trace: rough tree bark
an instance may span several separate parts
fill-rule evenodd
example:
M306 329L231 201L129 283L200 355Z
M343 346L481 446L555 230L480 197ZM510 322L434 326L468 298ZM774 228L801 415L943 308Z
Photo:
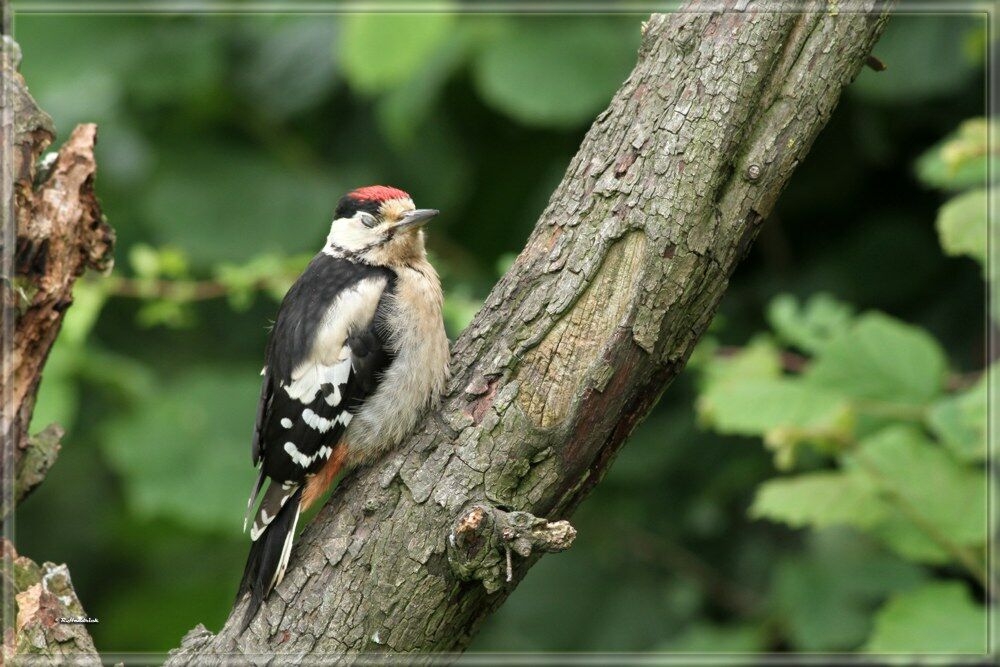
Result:
M644 26L637 66L588 133L522 252L453 349L451 382L442 405L403 446L383 460L348 477L299 541L288 573L243 637L235 634L240 607L216 636L199 626L186 636L168 663L223 662L238 656L256 661L278 652L281 662L373 652L457 651L466 647L482 620L501 604L541 552L567 548L576 534L564 520L602 477L623 442L680 370L713 316L730 277L792 173L831 114L845 85L856 75L887 21L887 8L878 0L861 0L832 7L813 1L801 13L777 12L788 4L732 0L717 8L694 2L677 15L654 15Z
M18 56L15 43L5 39L3 71L6 107L10 119L9 170L5 183L11 183L16 234L13 252L4 253L13 266L4 268L7 277L12 267L15 279L5 282L2 296L5 320L14 322L9 362L4 364L2 381L6 394L0 424L5 441L16 440L14 464L16 471L15 500L22 500L41 480L58 453L59 427L38 438L18 438L27 433L45 361L61 327L64 313L72 303L72 286L85 269L110 270L114 235L104 220L94 192L96 125L79 125L61 149L40 166L37 160L55 137L51 119L35 103L16 68Z

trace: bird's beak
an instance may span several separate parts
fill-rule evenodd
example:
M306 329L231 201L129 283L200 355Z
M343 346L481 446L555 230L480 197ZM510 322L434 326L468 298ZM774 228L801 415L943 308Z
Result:
M393 227L393 231L398 231L411 228L418 228L425 224L438 215L439 211L435 209L415 209L405 214Z

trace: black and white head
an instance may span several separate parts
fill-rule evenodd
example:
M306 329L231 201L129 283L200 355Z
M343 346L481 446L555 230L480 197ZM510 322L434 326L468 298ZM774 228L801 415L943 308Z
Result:
M356 189L343 196L338 203L324 252L377 266L397 266L409 264L425 257L422 226L439 213L433 209L417 209L408 193L396 188L376 185Z

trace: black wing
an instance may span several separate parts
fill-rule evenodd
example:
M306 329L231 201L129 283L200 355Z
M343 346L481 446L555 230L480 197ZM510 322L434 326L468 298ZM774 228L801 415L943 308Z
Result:
M279 310L267 349L262 392L253 446L255 461L263 458L263 472L272 479L282 482L298 482L322 466L365 398L375 390L383 372L393 358L383 323L387 300L394 291L395 274L388 270L320 254L310 264L286 295ZM322 362L304 364L313 358L316 339L328 315L337 316L330 308L341 297L348 297L366 278L384 286L375 316L366 322L358 322L347 330L344 341L332 341L332 348Z
M393 356L384 323L388 301L395 290L395 273L319 254L283 299L268 345L252 446L253 462L261 461L261 472L248 503L248 516L266 475L272 480L259 505L251 531L252 545L238 593L238 600L248 591L252 594L241 626L245 630L266 596L284 575L300 510L304 479L326 465L355 413L378 385Z
M252 442L253 461L261 464L261 473L248 501L248 517L266 476L281 487L269 489L261 502L250 535L255 541L302 482L326 463L351 420L369 394L373 393L394 356L383 324L389 297L394 293L395 273L321 254L314 259L286 295L280 307L267 348L261 395ZM317 351L316 341L341 311L350 312L353 298L379 299L373 316L346 329L343 339L322 341L331 348Z

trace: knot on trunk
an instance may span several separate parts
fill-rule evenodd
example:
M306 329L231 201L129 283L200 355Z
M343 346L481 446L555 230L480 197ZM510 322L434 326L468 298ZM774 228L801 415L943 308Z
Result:
M516 511L508 512L486 504L476 504L467 508L458 516L448 537L447 555L452 569L461 580L481 580L488 593L498 591L504 581L509 582L513 580L512 551L525 559L534 552L557 552L570 548L576 536L576 530L565 520L550 522L526 512Z

